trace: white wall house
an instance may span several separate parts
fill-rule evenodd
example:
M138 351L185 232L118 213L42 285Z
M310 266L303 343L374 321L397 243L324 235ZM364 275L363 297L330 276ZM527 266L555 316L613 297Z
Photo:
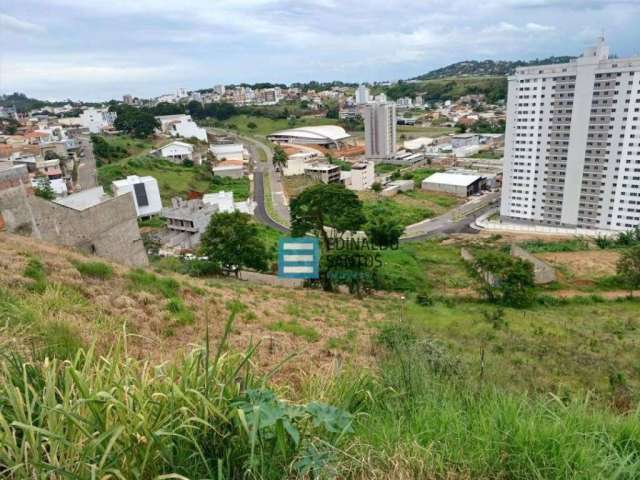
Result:
M217 212L224 213L231 213L235 211L252 215L256 204L249 199L239 202L235 202L233 192L221 191L220 192L205 194L202 199L202 202L206 205L215 205L217 208Z
M248 156L246 150L242 144L214 144L209 146L210 152L219 160L238 160L245 161L246 157Z
M98 109L93 107L84 110L77 119L77 124L83 127L88 128L91 133L99 133L106 128L111 128L117 116L116 112L110 112L105 108Z
M194 146L188 143L177 141L173 141L157 149L152 152L154 155L162 157L174 163L181 163L187 160L193 160L193 154Z
M158 116L154 117L160 122L160 132L176 137L189 138L194 137L202 141L207 141L207 134L205 129L198 126L193 120L190 115L181 114L171 115Z
M159 214L162 209L162 203L159 188L156 179L150 176L141 177L135 176L129 176L125 179L119 180L112 182L112 189L116 197L132 191L138 217L147 217Z
M346 184L347 188L357 191L362 191L369 190L375 181L375 165L373 161L366 162L360 162L353 165L351 169L350 181Z
M283 170L283 174L286 176L303 175L308 162L318 158L320 153L314 153L305 151L288 155L287 163Z

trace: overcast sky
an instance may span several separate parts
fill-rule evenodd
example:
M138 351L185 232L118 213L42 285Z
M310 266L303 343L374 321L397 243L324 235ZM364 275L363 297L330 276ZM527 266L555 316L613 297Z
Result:
M623 57L637 54L640 48L640 0L226 0L0 0L0 93L19 91L36 98L99 100L121 97L125 93L146 97L172 92L178 87L190 89L205 88L220 83L284 82L319 80L368 81L409 78L460 60L505 59L531 59L553 55L577 55L603 31L613 52Z

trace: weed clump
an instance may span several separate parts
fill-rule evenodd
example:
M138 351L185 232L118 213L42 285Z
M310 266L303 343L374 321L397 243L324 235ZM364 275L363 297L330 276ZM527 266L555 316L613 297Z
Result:
M113 275L113 268L109 265L103 262L95 261L90 261L84 262L76 261L72 262L74 266L83 277L95 278L96 279L105 280L110 279Z

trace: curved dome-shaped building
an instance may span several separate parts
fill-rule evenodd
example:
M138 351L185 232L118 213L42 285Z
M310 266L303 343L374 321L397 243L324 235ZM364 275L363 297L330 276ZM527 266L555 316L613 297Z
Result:
M268 135L268 139L274 142L281 143L306 144L329 145L335 145L338 149L340 141L341 142L351 137L341 126L327 125L322 126L312 126L289 129L276 132Z

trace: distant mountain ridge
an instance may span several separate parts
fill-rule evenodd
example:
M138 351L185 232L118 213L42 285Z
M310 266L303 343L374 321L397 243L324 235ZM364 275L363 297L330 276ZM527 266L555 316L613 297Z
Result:
M566 63L577 57L565 56L554 56L542 59L536 59L528 61L501 61L487 60L479 61L471 60L458 62L438 69L433 70L425 74L413 78L413 80L424 80L458 76L489 76L494 75L498 76L512 74L516 68L526 66L554 64L557 63Z

